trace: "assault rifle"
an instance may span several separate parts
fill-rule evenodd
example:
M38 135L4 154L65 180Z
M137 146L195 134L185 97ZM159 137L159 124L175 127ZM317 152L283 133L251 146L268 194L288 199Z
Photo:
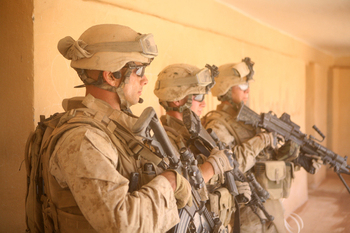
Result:
M192 153L185 148L180 151L180 161L175 150L171 143L154 110L152 107L147 107L142 113L132 129L132 132L136 135L142 137L144 144L154 152L163 161L158 164L164 169L172 169L176 170L186 178L188 179L191 185L193 202L192 207L186 206L179 211L180 222L173 228L169 231L174 233L191 232L205 232L224 233L225 231L219 218L213 213L208 210L205 205L205 201L200 193L202 192L206 192L206 187L203 178ZM169 164L163 159L168 158Z
M262 128L269 132L275 132L286 140L292 140L300 146L300 153L299 157L295 162L304 167L306 171L312 174L315 174L315 169L312 165L312 159L316 157L321 159L325 165L329 164L331 168L332 166L339 177L350 194L350 189L341 175L342 173L350 175L349 171L350 167L347 163L347 156L343 157L337 154L325 147L317 143L316 141L322 142L325 137L319 129L314 125L313 127L318 134L322 137L322 140L318 140L311 135L308 136L300 131L300 126L291 121L289 114L285 113L279 118L271 112L258 114L242 103L237 117L237 121L241 121L254 127Z
M265 216L269 221L273 221L275 218L268 213L263 205L264 201L269 198L269 193L261 187L261 185L256 181L255 176L251 173L249 173L249 180L239 169L239 165L236 159L234 159L233 164L234 169L231 171L225 173L225 184L228 189L232 195L236 197L238 203L246 203L248 200L242 194L238 194L238 191L234 181L236 180L242 182L248 182L252 192L251 201L246 205L250 206L254 213L259 217L260 220L263 224L267 221L261 217L256 210L260 209L263 212ZM204 129L198 116L194 112L189 109L185 109L183 112L183 121L190 134L190 139L188 143L194 146L204 155L208 156L213 148L217 147L221 150L226 149L226 145L220 141L215 132L211 129Z

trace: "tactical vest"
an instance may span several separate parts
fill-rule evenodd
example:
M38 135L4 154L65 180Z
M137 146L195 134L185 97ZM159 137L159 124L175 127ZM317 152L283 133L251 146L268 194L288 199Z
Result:
M260 130L255 128L250 125L247 125L242 122L236 120L237 115L238 113L236 109L226 104L221 104L217 106L217 111L211 111L205 115L202 119L202 123L204 126L208 125L211 121L216 120L223 124L230 133L235 139L234 145L242 145L242 143L250 139L259 133L260 133Z
M230 222L235 211L235 204L233 196L229 193L228 189L219 184L218 176L214 175L208 182L206 185L208 189L209 200L206 204L207 209L214 213L218 215L224 226L227 227ZM187 140L189 140L190 136L184 124L175 118L165 115L160 118L164 128L166 131L169 138L175 143L178 150L187 145L186 144ZM190 148L199 164L203 164L207 158L204 155L200 154L199 150L194 147L190 147ZM176 130L167 124L172 121L176 121L177 126Z
M257 162L255 163L253 171L254 171L256 178L261 185L269 192L272 199L287 198L289 195L291 186L291 182L294 177L294 168L293 163L281 161L271 161L273 151L269 148L265 148L256 157ZM219 104L216 111L212 111L202 118L202 124L206 126L213 120L218 121L224 125L229 132L235 139L234 146L241 146L245 142L252 138L261 132L260 128L256 129L250 125L247 125L242 122L236 120L238 113L238 107L225 104Z
M154 165L160 163L159 158L134 137L130 131L115 121L105 114L89 107L72 109L53 118L48 124L48 127L44 134L41 152L41 159L43 179L45 184L44 189L45 195L42 196L45 232L65 232L69 233L90 232L96 232L82 214L69 188L62 188L53 176L49 173L49 161L58 140L63 134L69 130L82 126L89 125L99 129L107 134L118 152L119 164L129 164L129 166L118 166L117 170L120 174L129 179L130 175L136 168L141 177L137 185L139 187L153 179L161 170ZM153 168L144 177L142 174L145 163L151 164Z

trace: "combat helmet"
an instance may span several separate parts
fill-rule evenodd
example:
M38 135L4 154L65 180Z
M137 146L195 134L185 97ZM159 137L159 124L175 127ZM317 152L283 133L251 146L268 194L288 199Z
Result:
M207 64L202 70L195 66L187 64L180 63L178 64L173 64L166 67L158 74L158 78L155 84L154 94L159 98L159 103L164 107L166 111L175 111L182 112L186 108L190 108L192 105L192 95L203 95L208 93L215 83L214 79L218 74L216 65L211 66ZM172 102L184 99L187 96L189 96L186 103L182 106L178 107L170 107L167 102Z
M131 106L126 100L124 95L123 88L128 81L130 75L133 69L137 68L140 76L143 76L145 67L150 64L154 57L158 55L158 51L152 34L141 34L136 32L130 28L125 26L114 24L103 24L93 26L88 29L75 41L72 37L68 36L60 40L58 44L58 50L66 59L71 60L71 67L77 71L80 78L84 84L76 87L82 87L86 85L92 85L109 91L118 93L121 103L121 109L127 109ZM92 70L109 71L113 73L114 77L118 79L122 78L120 85L116 87L110 85L103 80L102 71L96 81L86 74L85 70ZM128 68L123 78L120 71L124 67ZM141 66L135 64L135 62L143 64Z
M215 78L216 83L214 87L213 87L211 91L213 96L217 96L219 101L227 101L231 102L231 92L229 92L233 86L247 84L253 80L254 71L253 66L254 64L249 57L242 59L242 62L238 63L231 63L222 65L218 68L219 74L217 78Z

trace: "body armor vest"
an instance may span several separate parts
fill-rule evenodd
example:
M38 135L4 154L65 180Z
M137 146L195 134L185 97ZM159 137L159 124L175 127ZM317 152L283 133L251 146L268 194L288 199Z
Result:
M222 186L219 182L218 176L214 175L206 184L209 196L209 200L206 204L207 209L217 214L225 227L229 224L235 211L235 205L233 197L229 192L227 188ZM190 139L190 135L186 127L182 121L168 115L165 115L160 118L163 126L166 131L169 138L171 138L176 145L179 151L182 147L187 147L194 155L199 164L203 164L207 158L203 155L200 152L195 146L191 145L186 145Z
M290 192L291 182L294 176L293 170L294 172L293 164L289 162L279 161L271 161L274 156L274 152L273 149L268 147L262 150L256 157L256 162L253 170L259 183L267 190L271 193L273 199L277 199L283 197L288 197ZM209 124L212 120L218 121L223 124L228 131L235 139L234 146L238 145L239 146L246 141L252 138L262 131L258 128L256 129L250 125L246 125L242 122L235 121L238 114L238 110L237 106L232 106L225 104L219 104L216 111L209 112L202 120L202 124L205 125Z
M107 134L118 152L118 165L117 169L120 174L129 179L131 172L138 172L141 177L137 185L139 187L148 182L162 171L154 165L151 178L145 179L142 175L143 168L145 163L157 164L158 160L157 156L154 154L133 136L131 132L113 120L113 113L109 116L101 112L82 105L80 106L86 108L71 109L62 115L60 114L48 123L48 127L43 138L43 145L41 151L43 180L45 185L44 190L45 195L42 196L45 232L66 232L71 233L88 232L96 232L82 214L69 188L62 188L50 173L49 168L49 161L58 140L63 134L69 130L82 126L90 125L101 130Z
M211 122L211 121L216 120L223 124L230 133L235 139L234 145L242 145L242 143L250 139L259 133L261 132L250 125L247 125L242 122L237 121L236 118L238 113L237 110L237 106L232 107L226 104L221 104L217 106L217 110L209 112L202 120L202 124L205 126Z

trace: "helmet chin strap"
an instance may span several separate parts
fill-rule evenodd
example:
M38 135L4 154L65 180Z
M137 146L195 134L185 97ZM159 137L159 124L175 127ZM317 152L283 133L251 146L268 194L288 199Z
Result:
M130 107L132 104L127 101L123 90L125 84L129 82L129 78L131 74L131 72L126 72L125 77L121 77L120 71L114 72L113 75L118 79L122 78L121 82L118 87L112 86L104 81L103 76L103 71L100 72L97 80L96 80L92 78L87 75L84 69L80 70L81 69L77 70L78 74L82 81L83 81L84 85L76 86L76 88L83 87L87 85L93 85L99 88L112 92L117 93L119 97L121 110L124 111L131 113ZM139 98L139 103L143 103L143 99Z
M187 101L184 105L177 107L170 107L167 102L168 101L163 101L159 100L160 105L167 111L165 112L172 111L176 111L181 113L182 112L186 109L189 108L191 108L192 104L192 94L188 95L188 97Z
M222 102L225 101L229 102L237 111L240 107L240 104L237 104L233 101L232 96L232 87L230 87L228 91L223 95L217 97L218 100Z

